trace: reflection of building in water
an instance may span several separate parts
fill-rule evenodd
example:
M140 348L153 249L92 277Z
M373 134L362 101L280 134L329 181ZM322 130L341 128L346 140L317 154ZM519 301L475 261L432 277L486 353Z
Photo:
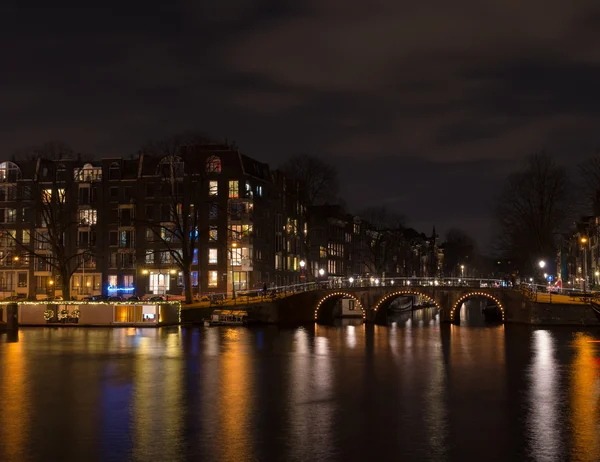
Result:
M253 454L251 419L253 410L252 401L254 393L253 389L254 383L251 379L252 375L249 361L250 357L243 342L238 337L239 331L235 328L229 328L225 332L226 343L223 348L220 372L221 379L220 383L221 391L219 406L222 434L221 457L214 457L220 460L245 460L249 454Z
M335 447L332 438L334 415L334 403L331 399L333 391L333 373L330 355L329 335L338 336L336 329L330 329L316 326L316 336L310 337L305 329L299 329L295 335L295 350L292 361L291 394L291 405L293 409L290 415L290 427L288 431L294 444L290 449L290 459L301 453L305 455L306 460L326 460L331 449Z
M561 445L561 437L560 430L562 423L559 418L559 412L560 398L557 392L559 367L555 357L555 341L550 332L545 330L536 330L532 336L533 361L529 371L529 379L531 386L529 394L529 406L530 412L528 426L531 433L528 439L532 453L537 460L555 460L560 453Z
M507 374L505 356L505 332L504 325L484 328L473 328L449 325L449 340L443 348L448 348L448 385L447 389L448 403L459 399L461 403L461 412L448 414L448 428L457 454L471 454L473 460L482 460L486 458L476 453L477 448L493 448L499 452L498 457L502 461L502 450L509 447L508 440L511 434L511 423L508 406L503 405L508 402L507 383ZM455 433L453 429L464 429L469 428L469 437ZM494 419L480 417L481 413L494 414ZM479 441L476 449L470 442L474 440ZM479 424L474 424L475 419Z
M571 417L571 425L574 439L571 454L572 460L600 460L600 437L599 430L600 415L598 410L600 405L600 368L596 362L600 355L596 343L589 343L590 337L579 332L574 341L574 345L576 353L573 363L571 373L570 399L572 408Z
M179 449L176 444L164 445L163 439L158 437L166 431L171 435L180 435L182 428L183 389L181 384L182 366L180 335L167 335L164 341L166 348L162 349L153 348L157 341L148 337L140 336L137 347L134 363L134 380L133 417L135 432L135 437L133 443L133 454L135 460L145 460L152 458L159 460L175 460ZM176 437L170 437L169 441L176 441ZM166 356L157 360L156 355Z
M0 443L0 448L5 447L5 453L0 452L0 461L24 460L24 455L27 446L33 442L27 440L30 422L30 405L23 398L30 395L27 390L28 382L29 365L23 350L23 344L20 340L13 343L8 343L0 347L4 350L0 356Z

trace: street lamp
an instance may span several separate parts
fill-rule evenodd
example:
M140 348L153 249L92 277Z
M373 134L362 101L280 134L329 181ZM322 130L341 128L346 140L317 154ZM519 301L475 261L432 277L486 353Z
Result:
M460 265L461 273L461 278L464 278L464 273L465 265Z
M584 262L583 263L583 285L584 295L585 297L588 282L587 279L587 247L588 239L585 235L580 238L580 242L582 245L584 253L583 258Z
M540 260L539 262L539 266L542 270L546 265L546 262L544 260Z
M303 260L302 259L299 263L299 264L302 270L303 268L304 270L304 268L306 264L307 263Z
M325 272L323 268L320 268L318 272L320 277L324 276Z
M232 284L232 298L235 300L236 297L235 292L234 269L233 260L233 249L238 247L236 242L232 242L231 257L230 262L231 266Z
M354 278L352 277L351 276L348 280L348 281L350 284L351 286L354 282Z

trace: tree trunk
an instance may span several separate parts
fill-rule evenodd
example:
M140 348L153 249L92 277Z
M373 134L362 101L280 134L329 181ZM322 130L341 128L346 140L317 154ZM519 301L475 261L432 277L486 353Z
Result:
M62 296L64 301L72 299L71 298L70 289L70 277L69 272L65 270L60 272L61 280Z
M193 303L193 289L191 269L191 265L186 265L182 268L184 284L185 302L187 304Z

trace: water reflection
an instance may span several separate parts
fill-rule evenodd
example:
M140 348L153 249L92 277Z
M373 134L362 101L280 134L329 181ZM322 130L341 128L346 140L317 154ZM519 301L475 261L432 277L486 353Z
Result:
M8 343L2 346L3 351L0 355L0 443L0 460L15 460L23 459L28 444L29 432L29 425L31 416L30 403L22 399L29 395L27 378L28 374L29 360L24 351L25 346L22 341Z
M222 359L220 387L220 392L212 398L219 400L221 435L219 439L221 443L219 450L222 460L228 460L232 461L245 460L253 451L251 420L253 409L253 387L254 379L245 342L239 341L242 334L247 335L247 331L243 331L233 328L224 329L223 338L226 346L222 354Z
M549 330L498 326L482 328L439 324L433 311L420 310L386 326L344 324L291 329L268 328L132 329L22 329L18 343L0 342L0 460L4 462L38 460L212 460L480 460L600 460L600 344L589 343L591 335L564 330Z
M555 343L551 333L546 330L535 330L532 336L533 361L529 373L529 378L531 390L529 394L529 407L531 411L528 420L530 452L537 460L551 461L564 459L562 455L559 413L558 407L560 402L560 398L557 391L559 386L558 381L559 368L555 356Z
M591 342L592 337L578 332L573 343L575 350L575 357L572 364L571 375L570 399L572 405L571 424L573 431L573 438L571 456L574 460L600 460L600 415L599 411L600 403L600 352L598 347L600 344Z

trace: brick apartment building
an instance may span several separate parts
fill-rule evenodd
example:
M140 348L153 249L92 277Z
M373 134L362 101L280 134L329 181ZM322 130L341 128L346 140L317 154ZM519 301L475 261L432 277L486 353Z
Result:
M0 164L0 296L18 295L39 299L60 294L61 276L50 257L56 250L48 236L54 229L45 222L45 215L56 207L45 207L44 197L52 197L52 205L60 205L62 215L54 217L61 222L60 252L70 258L72 272L70 288L72 298L82 298L94 295L182 295L184 280L178 258L182 253L187 237L173 232L174 214L188 214L196 210L198 218L194 231L196 241L191 268L191 280L194 294L237 291L300 281L302 252L303 212L293 200L294 195L285 193L286 178L270 171L269 166L244 155L234 148L217 144L196 147L180 156L159 157L153 153L143 153L135 158L107 158L88 163L73 159L4 162ZM276 248L276 230L285 237L282 249Z

